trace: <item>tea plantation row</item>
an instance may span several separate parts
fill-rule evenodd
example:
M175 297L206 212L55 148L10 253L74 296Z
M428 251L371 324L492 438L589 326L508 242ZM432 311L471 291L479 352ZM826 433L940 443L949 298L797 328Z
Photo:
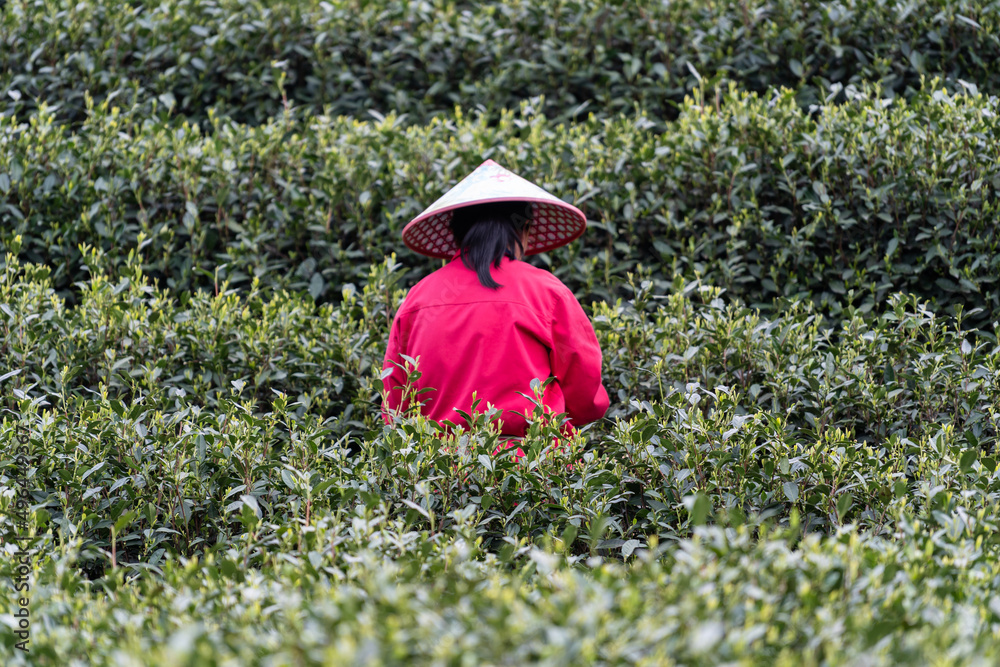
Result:
M57 656L84 655L111 663L252 662L265 654L280 662L440 660L492 656L570 665L580 660L655 664L668 656L687 665L732 660L838 664L869 650L891 662L926 655L985 656L996 650L1000 603L995 603L999 475L995 456L1000 410L1000 350L991 336L966 334L913 299L895 298L880 318L851 311L834 327L802 301L769 318L720 299L719 289L678 280L662 294L640 275L631 278L632 300L594 306L593 316L605 355L605 377L615 404L608 419L571 441L562 454L550 446L558 431L541 421L531 427L528 463L492 456L497 436L482 424L460 437L446 437L418 416L382 428L376 388L389 311L399 303L399 265L372 266L367 283L335 304L317 305L306 294L193 294L183 301L150 285L134 256L122 275L96 275L82 283L76 308L56 296L48 268L28 266L8 254L0 281L0 349L19 372L4 378L3 449L28 437L32 507L28 526L39 538L33 603L35 664L65 664ZM0 497L5 534L15 533L12 493ZM6 459L3 470L10 490L18 464ZM625 569L589 557L637 562ZM17 661L10 634L0 650ZM0 594L12 609L12 587ZM787 527L768 537L773 521Z
M315 515L308 524L261 522L242 542L199 559L170 561L154 576L123 584L121 570L100 583L88 582L70 567L79 553L76 542L50 550L54 557L42 565L33 603L36 627L45 629L41 641L32 647L33 665L278 665L531 664L700 665L729 664L791 666L920 664L989 665L999 659L997 565L973 539L955 529L929 528L917 521L901 523L904 539L865 538L849 527L830 537L800 536L798 529L755 531L755 526L698 528L693 538L637 550L627 566L611 558L568 556L559 537L546 550L521 543L502 558L477 546L469 512L455 512L452 526L430 534L379 510ZM24 658L4 647L5 664L24 664Z
M545 114L564 119L629 112L638 106L657 119L673 118L676 106L700 78L722 77L755 92L782 85L796 90L803 106L824 100L834 84L882 83L891 93L908 96L926 74L947 77L953 89L962 80L994 91L1000 82L1000 4L995 0L916 2L861 0L839 3L803 3L792 0L753 0L735 3L694 0L649 3L558 0L472 3L449 0L308 1L214 0L172 0L165 2L10 0L0 15L0 115L23 114L41 102L59 105L59 117L76 122L84 117L86 92L101 100L115 97L203 121L209 112L244 122L264 123L289 103L320 113L368 118L368 112L407 114L410 122L424 122L431 116L481 104L494 114L544 92Z
M96 105L80 128L67 132L50 111L0 121L0 246L10 248L13 235L21 235L21 257L51 266L57 288L69 291L85 269L120 267L136 251L147 274L179 295L194 287L215 290L222 281L246 291L254 277L265 287L308 291L314 298L336 300L340 285L361 281L369 265L398 250L410 285L426 264L399 244L400 227L488 156L583 208L593 226L580 243L541 258L585 300L621 296L624 274L643 262L663 284L679 274L726 288L730 295L766 308L776 297L812 298L828 316L839 317L845 303L876 309L892 291L910 292L931 301L940 313L982 307L974 326L988 326L1000 316L1000 235L995 224L1000 183L1000 109L996 98L966 92L952 95L930 84L907 102L862 93L843 104L822 106L817 116L801 111L789 91L760 96L730 90L719 100L689 99L677 120L654 132L645 116L559 125L526 105L494 122L457 112L419 127L403 127L393 114L381 122L288 114L254 128L217 118L206 126L165 123L136 109Z

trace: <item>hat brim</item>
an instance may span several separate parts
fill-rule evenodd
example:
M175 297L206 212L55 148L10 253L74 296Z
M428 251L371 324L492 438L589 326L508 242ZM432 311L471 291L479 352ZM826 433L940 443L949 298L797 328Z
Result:
M402 234L405 245L415 252L429 257L450 259L458 250L450 226L454 211L469 205L505 202L524 202L532 204L531 232L530 241L524 255L530 255L550 251L578 239L586 229L586 216L573 205L549 199L513 196L486 198L463 202L430 211L426 211L406 225Z

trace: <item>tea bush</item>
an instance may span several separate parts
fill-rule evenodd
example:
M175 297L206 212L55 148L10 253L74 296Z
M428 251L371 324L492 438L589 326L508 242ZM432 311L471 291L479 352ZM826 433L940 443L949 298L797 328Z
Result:
M854 529L797 539L794 528L754 535L749 528L699 528L691 540L638 550L630 566L599 557L580 560L562 551L519 546L515 567L477 545L460 512L454 528L434 535L417 531L376 511L363 514L322 515L307 526L266 527L238 547L217 550L204 558L167 562L159 576L124 584L120 575L89 583L68 567L79 547L68 543L41 569L35 614L49 625L44 644L32 648L38 664L84 665L96 662L122 665L171 664L459 664L482 661L491 664L756 664L816 666L834 664L985 664L997 658L995 561L965 557L980 551L969 539L941 534L924 550L919 523L906 524L909 540L862 539ZM241 563L248 552L262 566L246 570ZM151 600L171 612L150 613Z
M7 308L21 315L7 318L2 348L21 370L7 381L23 388L16 412L38 410L39 446L48 463L37 468L36 481L54 499L84 499L69 513L91 518L81 537L107 541L101 530L127 506L147 507L148 530L162 513L177 541L173 549L192 554L188 524L195 521L194 535L226 535L231 523L212 501L260 487L266 508L282 504L287 459L301 457L298 472L317 485L372 494L367 499L403 498L429 479L442 517L455 509L449 505L477 490L499 519L519 507L515 533L536 534L557 517L588 517L602 510L622 539L676 529L685 497L702 493L712 509L756 514L786 503L799 509L807 526L840 523L846 510L870 530L883 530L889 501L904 492L925 467L960 461L951 474L980 465L984 475L995 470L1000 362L995 342L956 331L913 299L894 299L893 308L874 321L855 312L835 329L801 303L774 320L717 299L718 290L683 285L648 312L649 285L628 304L596 305L595 322L603 350L615 422L596 428L594 449L566 483L580 493L569 493L549 465L516 484L477 477L478 473L448 474L480 465L474 450L493 451L497 438L449 446L423 421L383 432L378 411L378 378L385 333L394 264L372 268L372 282L334 308L290 295L196 295L181 309L137 273L116 285L99 276L89 282L80 305L68 310L49 286L45 269L18 266L11 255L0 293ZM198 475L164 475L164 466L183 461L200 471ZM67 466L86 476L77 482L66 476Z
M400 267L391 260L370 270L370 281L333 307L295 294L199 293L181 301L150 285L133 257L126 276L95 274L80 286L81 303L71 308L53 290L49 270L8 257L0 286L2 349L19 371L4 378L3 447L28 437L32 506L28 526L39 542L33 615L38 627L32 656L43 664L74 654L126 661L214 663L266 654L283 663L292 652L309 660L435 660L501 654L513 660L639 662L736 660L837 663L865 649L891 662L955 650L971 659L996 651L992 609L1000 480L995 457L1000 406L1000 350L993 337L961 331L960 320L936 316L914 297L896 297L879 318L852 309L838 325L827 324L808 302L795 302L772 317L720 300L720 289L678 281L664 294L632 275L633 299L593 306L613 408L608 419L555 449L558 429L540 421L530 427L524 463L494 454L499 434L481 417L470 431L447 435L417 415L382 426L376 388L388 312L398 304ZM13 533L14 460L4 462L3 531ZM953 614L968 615L968 629L956 634ZM147 605L176 609L176 615L147 615ZM1 649L17 662L12 634Z
M880 82L893 94L908 96L926 74L944 76L955 89L961 80L995 91L1000 79L994 64L1000 57L1000 7L995 0L909 3L896 0L855 0L836 4L770 0L724 3L699 0L653 3L605 3L594 0L562 0L468 3L451 0L360 2L356 0L281 2L253 0L173 0L155 3L110 1L10 0L0 19L0 115L24 114L40 102L59 105L60 118L75 121L84 119L86 93L100 99L134 100L147 110L160 109L202 121L210 111L242 122L261 123L280 112L286 103L309 107L310 112L369 118L368 112L404 114L416 124L443 112L482 105L494 115L530 97L545 93L544 113L564 119L629 112L638 107L658 119L673 118L676 106L700 78L723 77L757 93L779 85L795 89L803 106L823 100L832 85Z
M401 283L409 286L427 265L397 243L401 226L488 156L582 207L593 227L582 242L540 258L586 300L621 296L624 274L641 263L653 269L652 278L669 283L676 274L700 278L755 306L766 307L777 297L813 298L828 316L838 317L847 302L868 309L881 305L891 291L913 292L943 311L983 309L973 324L987 326L1000 316L1000 244L995 223L1000 167L996 98L969 92L951 96L930 85L913 100L889 103L871 92L844 104L823 106L818 117L800 110L789 91L764 97L729 91L718 109L689 98L679 119L659 134L643 116L558 125L526 106L493 124L483 116L456 115L405 129L395 115L375 123L342 118L281 116L255 129L218 118L208 126L174 126L129 110L97 106L79 130L65 133L51 112L0 121L0 189L7 201L0 209L0 244L9 247L14 234L22 235L21 257L51 266L58 289L70 289L92 247L98 251L91 261L102 267L122 267L131 251L139 252L145 272L178 293L227 281L244 290L256 276L263 286L308 291L316 298L336 300L340 285L364 279L368 265L399 249L399 260L411 270Z

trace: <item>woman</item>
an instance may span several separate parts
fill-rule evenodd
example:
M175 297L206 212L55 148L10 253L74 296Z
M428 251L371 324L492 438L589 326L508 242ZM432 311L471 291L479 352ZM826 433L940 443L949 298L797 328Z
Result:
M433 421L467 425L458 410L471 414L474 393L481 402L477 410L485 412L488 403L501 410L501 433L522 438L527 428L525 416L533 413L531 380L555 378L544 390L543 405L554 414L567 413L571 427L602 419L610 403L601 379L601 352L592 326L572 292L553 275L519 260L525 255L547 251L575 240L585 231L586 220L581 211L489 160L407 225L402 234L406 245L420 254L452 260L413 287L394 318L384 362L386 397L383 412L387 424L414 395L425 415ZM419 376L404 396L407 380L405 356L418 359Z

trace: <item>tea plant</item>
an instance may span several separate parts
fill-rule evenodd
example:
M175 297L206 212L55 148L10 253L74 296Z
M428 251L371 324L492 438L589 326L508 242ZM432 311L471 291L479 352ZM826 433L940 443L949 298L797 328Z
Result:
M421 123L438 114L482 104L493 115L545 93L544 112L568 120L644 109L657 119L673 118L685 95L702 80L726 78L751 91L790 87L804 106L821 101L833 86L880 82L895 95L909 96L925 75L939 75L957 90L963 81L993 91L999 82L994 62L1000 57L996 0L924 3L859 0L832 5L781 0L754 0L733 4L697 0L663 3L606 3L593 0L560 0L463 3L452 0L406 1L171 0L157 3L124 3L108 1L9 0L0 16L0 115L23 114L39 103L58 104L60 117L73 122L85 118L85 96L141 105L145 113L175 114L201 122L213 114L255 124L280 114L287 105L307 106L311 114L326 113L369 119L370 114L405 113L410 122Z
M370 265L399 250L399 261L409 270L400 284L409 287L429 266L396 242L403 225L485 158L492 158L581 206L593 225L582 241L533 260L551 268L585 300L625 297L626 274L642 263L663 292L676 274L718 286L748 304L768 310L776 298L812 299L828 317L840 318L846 306L879 311L891 292L915 293L937 311L955 313L960 306L973 327L989 327L1000 315L1000 245L995 223L1000 182L996 99L979 93L947 94L930 82L913 100L888 103L873 91L817 108L815 115L800 110L789 90L761 97L730 89L718 109L690 98L677 121L656 133L645 116L560 125L525 106L493 123L484 115L455 114L419 127L403 127L397 115L375 123L319 116L284 115L254 129L218 117L205 125L171 124L143 115L139 109L97 105L79 130L66 132L49 109L25 119L0 119L0 244L9 249L20 234L19 257L51 267L57 288L76 297L75 282L84 270L120 272L134 252L145 274L177 295L195 289L215 291L221 282L246 292L258 278L263 289L303 291L322 301L339 301L341 286L365 280Z

